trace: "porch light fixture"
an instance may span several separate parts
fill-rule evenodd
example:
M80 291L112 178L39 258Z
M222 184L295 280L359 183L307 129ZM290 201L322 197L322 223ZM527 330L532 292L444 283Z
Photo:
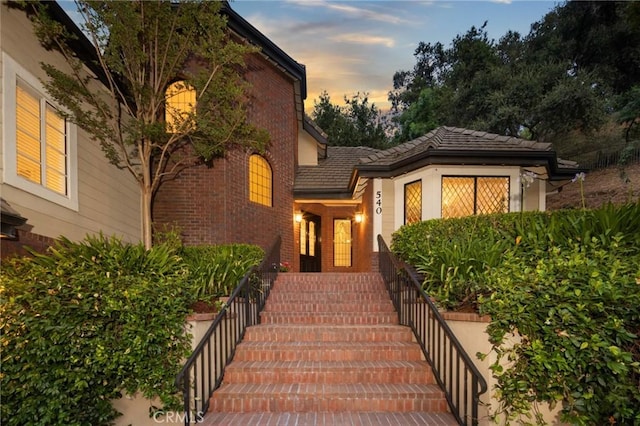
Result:
M356 212L354 218L355 222L358 223L362 223L364 218L364 216L362 212Z
M10 239L14 240L17 239L17 228L25 224L28 219L23 217L15 210L3 199L0 198L1 224L0 238L5 239Z
M301 223L303 218L302 212L295 212L294 217L295 222L297 223Z

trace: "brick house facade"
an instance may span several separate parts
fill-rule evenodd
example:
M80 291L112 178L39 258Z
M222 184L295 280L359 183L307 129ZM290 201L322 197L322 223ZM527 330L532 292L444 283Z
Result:
M269 166L270 203L251 202L250 159L255 153L245 149L233 149L211 163L182 171L175 179L164 182L153 199L152 217L156 230L168 226L180 231L186 245L248 243L268 249L278 236L282 237L281 260L290 263L293 271L316 272L359 272L376 270L377 234L390 243L393 232L410 221L446 217L452 211L474 214L545 209L546 194L560 190L580 170L576 164L559 160L549 144L464 129L442 127L412 141L383 151L365 147L329 147L324 133L305 115L306 67L295 61L225 3L224 11L230 31L261 49L246 58L245 77L251 86L248 121L269 133L270 141L260 160ZM2 254L19 253L23 243L42 249L60 235L77 241L89 233L116 234L131 242L140 240L141 219L138 188L125 173L108 164L98 147L79 129L71 129L78 133L77 166L70 177L77 186L72 203L49 202L20 187L17 177L8 175L5 163L2 197L27 224L17 228L18 239L2 241ZM3 104L10 105L6 95L16 91L14 75L34 82L34 92L43 73L38 64L40 60L61 66L59 55L40 46L24 13L2 5ZM2 109L3 154L16 150L16 133L6 123L15 122L15 108ZM48 4L54 18L67 26L80 37L84 36L56 2ZM476 198L486 197L490 210L476 212ZM481 182L489 193L477 191ZM463 195L472 193L471 199L463 200ZM415 188L410 198L406 188Z
M263 156L271 167L273 175L273 199L271 208L249 201L249 157L253 152L235 149L227 152L224 158L214 160L211 166L204 165L186 170L176 179L166 182L159 190L154 201L154 223L176 225L182 234L185 244L252 243L268 248L279 234L283 239L281 257L289 262L293 260L292 212L293 198L291 187L294 178L297 150L298 123L296 110L294 81L263 56L254 53L247 61L248 71L245 76L251 84L251 103L248 115L249 121L259 127L267 130L270 135L270 141Z

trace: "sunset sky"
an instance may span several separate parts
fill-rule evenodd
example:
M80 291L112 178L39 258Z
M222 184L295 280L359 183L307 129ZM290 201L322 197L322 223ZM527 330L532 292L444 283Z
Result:
M420 41L435 43L439 41L448 47L455 36L464 33L472 26L480 27L486 20L489 36L497 40L509 30L517 31L524 35L528 34L531 24L540 19L558 4L552 1L456 1L381 1L271 0L236 0L231 2L231 7L293 58L306 66L308 93L306 104L307 114L312 111L314 101L324 89L328 92L333 103L343 105L343 96L367 91L370 100L383 110L388 109L387 95L392 86L392 77L397 70L410 70L415 63L413 53Z
M531 24L539 20L559 3L551 0L424 0L372 0L234 0L229 3L233 9L298 62L306 65L308 94L305 104L307 113L312 112L314 101L324 89L328 92L333 103L343 105L343 97L368 92L370 101L383 111L389 108L387 96L392 87L392 79L395 71L410 70L415 64L414 51L420 41L434 43L439 41L448 48L456 35L463 34L472 26L481 27L486 20L489 37L497 40L509 30L517 31L523 35L528 34ZM73 18L77 18L73 1L61 0L60 4Z

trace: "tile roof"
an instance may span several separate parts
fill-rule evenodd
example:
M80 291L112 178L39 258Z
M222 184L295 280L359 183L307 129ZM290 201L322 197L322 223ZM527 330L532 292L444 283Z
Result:
M472 152L502 152L508 155L509 152L545 152L552 151L551 144L527 140L515 137L505 136L484 132L452 127L439 127L425 135L413 140L383 151L379 151L360 160L360 164L383 165L390 165L429 151L436 152L440 151L455 152L466 155Z
M350 188L351 178L355 167L362 158L372 155L379 150L367 147L359 147L327 146L327 157L319 160L317 166L300 166L296 174L294 186L294 192L313 192L330 193L339 192L350 193Z
M452 127L440 127L419 138L385 150L379 150L367 147L349 147L327 146L327 158L319 159L317 166L300 166L297 172L294 185L295 196L315 198L347 197L352 195L356 181L352 178L390 177L431 164L507 164L523 166L546 167L549 180L561 180L573 177L580 169L577 163L557 158L551 144L484 132Z

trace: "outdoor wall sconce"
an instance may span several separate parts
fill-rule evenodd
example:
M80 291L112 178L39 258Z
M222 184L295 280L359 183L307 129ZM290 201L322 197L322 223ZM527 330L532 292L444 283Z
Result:
M23 217L15 210L3 199L0 198L1 225L0 238L3 239L10 239L14 240L17 239L17 228L25 224L28 219Z
M358 223L362 223L364 218L364 217L363 213L359 212L356 212L354 218L355 222Z
M294 219L296 223L301 223L303 218L302 212L296 212L294 215Z

